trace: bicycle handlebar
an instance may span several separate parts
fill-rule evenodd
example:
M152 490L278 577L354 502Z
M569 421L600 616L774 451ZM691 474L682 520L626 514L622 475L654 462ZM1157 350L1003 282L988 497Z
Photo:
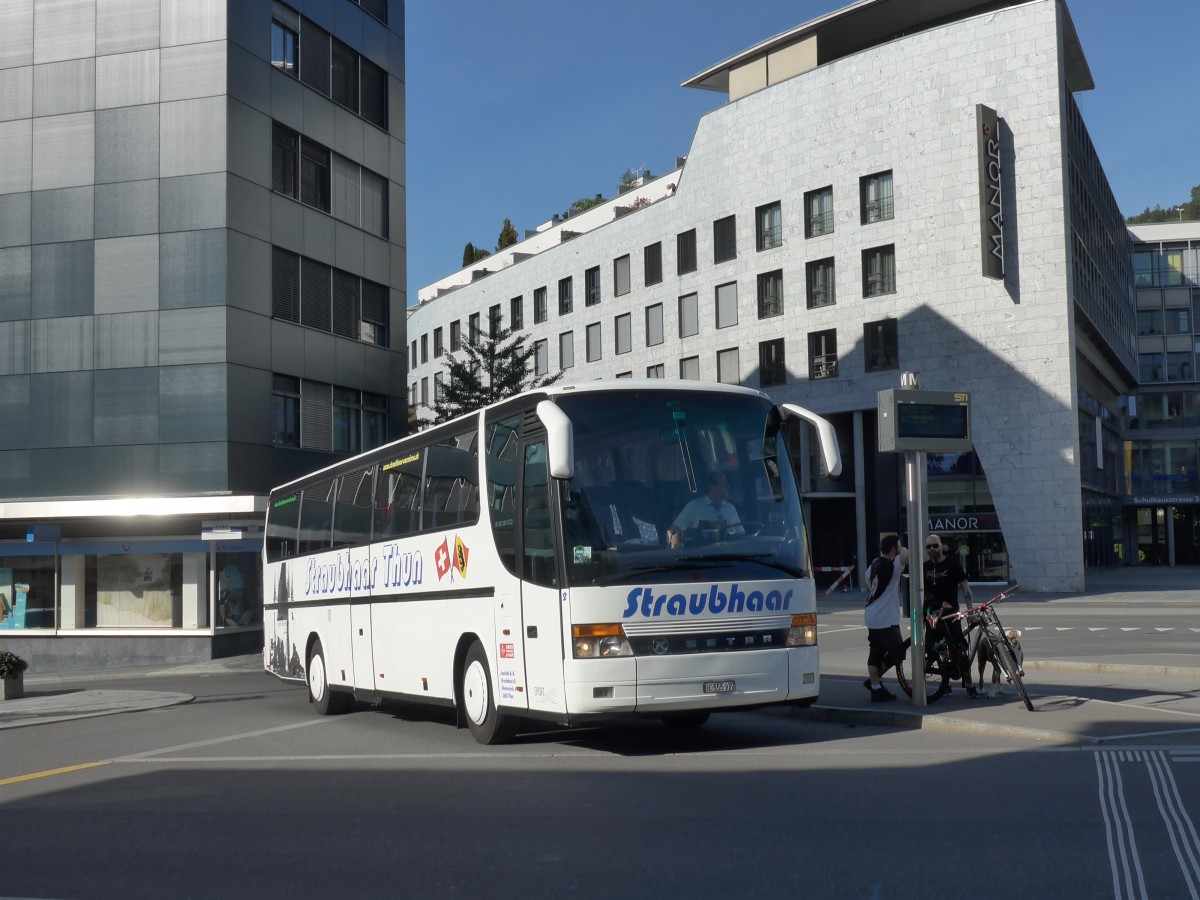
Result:
M936 625L939 621L967 618L973 615L977 615L991 606L1008 598L1020 588L1020 584L1015 584L988 600L969 609L943 614L939 611L935 616L927 612L926 617L930 623Z

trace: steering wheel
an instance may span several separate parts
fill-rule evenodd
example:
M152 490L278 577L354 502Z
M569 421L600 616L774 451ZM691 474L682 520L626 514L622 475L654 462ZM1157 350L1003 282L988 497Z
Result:
M726 525L721 528L719 540L724 541L744 537L754 537L763 533L765 526L763 522L750 520L744 520L734 525Z

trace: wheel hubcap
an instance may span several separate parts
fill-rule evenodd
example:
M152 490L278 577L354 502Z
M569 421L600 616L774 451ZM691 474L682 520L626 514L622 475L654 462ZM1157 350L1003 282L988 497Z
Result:
M464 674L463 683L463 696L464 710L469 719L477 725L481 724L486 720L489 702L487 676L481 664L477 661L473 661L468 667Z
M323 668L323 659L320 655L316 655L310 660L309 669L309 678L310 692L315 700L321 700L325 689L325 678Z

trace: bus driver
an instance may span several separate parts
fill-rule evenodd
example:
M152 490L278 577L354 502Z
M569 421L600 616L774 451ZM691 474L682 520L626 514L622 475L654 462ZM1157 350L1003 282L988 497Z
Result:
M725 473L718 469L709 472L706 481L706 494L692 500L684 506L666 532L668 542L671 548L677 548L681 542L682 532L709 523L740 531L740 518L736 509L728 500L729 486Z

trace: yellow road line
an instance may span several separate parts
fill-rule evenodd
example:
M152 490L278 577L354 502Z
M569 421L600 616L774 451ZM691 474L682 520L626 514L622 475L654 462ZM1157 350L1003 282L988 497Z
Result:
M0 780L0 786L4 786L72 772L110 764L111 761L98 761L33 773Z

